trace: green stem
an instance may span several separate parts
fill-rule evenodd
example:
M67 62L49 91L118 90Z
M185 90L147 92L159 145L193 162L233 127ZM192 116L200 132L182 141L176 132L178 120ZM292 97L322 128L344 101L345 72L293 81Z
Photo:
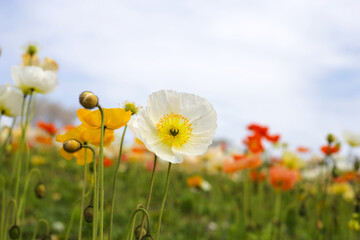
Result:
M160 211L160 214L158 224L157 236L156 239L158 240L160 235L161 225L163 212L167 196L169 184L170 176L170 172L172 163L170 162L169 162L167 174L166 179L166 186L164 195Z
M94 148L86 145L84 145L83 148L87 148L91 150L93 154L93 165L94 183L94 196L93 194L94 202L94 211L93 226L92 235L92 239L95 240L97 239L97 232L98 214L98 194L97 181L97 177L96 158L96 154Z
M22 209L25 204L26 199L26 195L28 187L32 174L36 173L37 175L38 173L39 180L41 183L42 177L41 173L38 168L33 168L29 173L26 178L24 190L21 198L20 201L17 213L17 220L19 223L21 212Z
M100 203L100 240L103 240L103 233L104 211L104 173L103 154L103 142L105 129L104 126L104 114L103 110L100 105L98 105L101 115L101 132L99 158L99 172L100 172L99 176L99 180L100 184L99 183Z
M117 177L118 175L121 161L123 145L125 135L127 127L127 125L125 125L124 128L120 144L120 148L119 153L117 164L113 180L113 185L112 202L111 209L110 222L110 226L109 235L108 239L111 240L112 238L112 232L113 222L114 210L116 194Z
M79 228L79 232L78 239L81 240L82 234L82 230L83 216L83 212L82 212L84 208L85 196L86 188L87 170L87 150L85 147L85 155L84 172L84 177L82 193L81 206L80 217Z
M131 225L129 227L127 235L127 240L131 239L133 238L134 226L136 219L136 217L137 213L142 212L144 213L144 217L146 217L147 223L147 233L151 232L150 231L150 218L148 212L141 206L140 206L133 212L131 217L130 220Z
M65 240L68 240L69 238L70 232L72 227L75 214L77 209L77 205L75 205L74 209L73 209L69 223L69 224L66 231Z
M0 239L3 239L3 235L2 237L3 232L7 232L6 231L4 228L5 216L6 194L6 187L5 180L3 176L0 176L0 179L2 183L2 205L1 214L0 231Z
M40 219L38 222L38 224L36 225L32 239L32 240L36 240L36 237L39 226L41 223L45 223L44 224L46 227L46 236L49 235L50 231L50 229L48 221L44 219Z
M150 181L150 185L147 200L145 210L148 211L149 211L149 208L151 200L153 188L155 172L156 170L157 161L157 157L158 156L154 155L154 164ZM144 226L145 216L143 216L141 223L141 230ZM142 237L142 230L139 238L140 240Z
M273 239L274 231L274 227L273 225L275 225L275 229L276 231L275 236L277 237L274 239L280 239L279 236L281 221L281 213L280 209L281 205L281 192L277 191L276 192L275 206L274 215L274 222L272 226L271 235L271 239Z
M12 206L12 210L13 214L12 219L14 223L12 224L16 224L16 220L14 214L16 213L17 209L17 204L15 200L13 199L11 199L9 203L7 208L7 212L5 220L4 233L4 240L8 239L7 238L7 232L9 219L11 206Z
M1 146L0 153L0 162L2 162L3 158L4 154L5 156L5 151L10 138L12 134L13 129L16 122L16 118L13 118L12 124L8 131L8 134L5 140Z

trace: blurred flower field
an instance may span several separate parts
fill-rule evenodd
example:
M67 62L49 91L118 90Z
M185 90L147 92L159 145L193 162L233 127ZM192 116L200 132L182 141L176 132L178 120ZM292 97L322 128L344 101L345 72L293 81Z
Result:
M7 118L11 124L2 123L0 139L0 197L0 240L11 239L127 239L242 239L257 240L294 239L352 240L360 239L360 173L360 159L354 154L339 154L342 146L347 145L351 150L360 146L360 135L349 132L344 133L345 142L339 142L339 136L328 134L320 145L311 150L308 146L300 146L292 151L282 140L276 130L256 123L249 123L246 136L238 136L242 146L233 147L222 141L213 141L217 123L216 109L205 99L196 95L168 90L161 90L150 95L146 106L139 107L136 103L127 102L120 108L106 108L100 105L101 97L87 90L76 96L66 96L80 99L76 113L81 124L61 126L43 121L33 122L37 94L48 94L55 90L58 84L58 64L50 58L39 60L37 45L30 44L25 50L21 65L12 67L11 72L14 82L0 86L0 108L2 121ZM124 143L124 138L129 129L135 137L131 144ZM113 99L120 102L125 99Z

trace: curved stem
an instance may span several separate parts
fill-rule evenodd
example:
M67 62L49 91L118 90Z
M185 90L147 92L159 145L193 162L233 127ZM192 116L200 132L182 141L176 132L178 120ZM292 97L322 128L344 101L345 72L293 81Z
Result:
M120 144L120 148L119 153L117 164L113 180L113 185L112 202L111 209L110 222L110 226L109 235L108 239L111 240L112 236L113 219L114 213L114 209L116 194L117 178L119 171L121 161L123 145L125 135L127 127L127 125L125 125L124 128Z
M158 224L157 236L156 239L158 240L160 235L161 225L163 212L167 196L169 184L170 176L170 172L172 163L170 162L169 162L167 174L166 179L166 186L164 195L161 207L159 219Z
M22 208L25 204L26 199L26 195L28 187L32 174L36 173L38 176L40 181L42 180L42 176L40 170L36 168L33 168L29 173L27 176L25 183L24 191L21 198L18 209L17 214L17 220L19 223Z
M155 171L156 171L157 159L157 155L154 155L154 164L150 181L149 193L148 194L145 210L148 211L149 211L149 208L151 200L152 193L154 181ZM144 226L145 216L143 216L141 223L141 230ZM139 238L140 240L142 237L142 230Z
M104 213L104 174L103 155L103 141L105 128L104 127L104 114L103 110L100 105L98 105L101 115L101 132L99 158L99 183L100 203L100 240L103 240L103 231Z
M83 212L82 212L84 208L85 194L86 188L87 170L87 149L85 149L85 155L84 172L84 179L82 192L81 207L80 215L79 230L78 239L81 240L82 234L82 230L83 216Z
M16 199L11 199L8 205L5 221L4 232L4 240L8 239L7 238L7 231L9 219L10 211L12 205L12 209L13 213L12 219L15 225L16 223L15 214L17 210L17 204L15 200Z
M144 217L146 217L147 223L147 233L151 232L150 231L150 218L148 212L141 206L140 205L132 214L130 220L131 225L129 227L127 235L127 240L132 239L133 235L133 231L135 222L135 218L137 214L137 213L142 212L144 213Z
M96 159L96 154L94 148L90 146L84 145L83 148L87 148L91 150L93 154L93 165L94 183L94 193L93 197L94 201L94 211L93 226L92 235L92 239L95 240L97 239L97 232L98 214L98 193L97 182L97 178Z
M40 223L44 223L44 224L46 227L46 235L49 235L50 231L50 229L48 221L44 219L40 219L38 222L38 224L36 225L32 239L33 240L37 239L36 238L37 233Z

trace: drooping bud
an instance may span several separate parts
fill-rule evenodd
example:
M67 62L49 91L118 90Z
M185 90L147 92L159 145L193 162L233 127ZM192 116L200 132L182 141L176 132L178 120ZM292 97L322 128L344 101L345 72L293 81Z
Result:
M136 239L140 239L140 235L145 236L147 235L147 232L145 228L140 225L139 226L138 225L134 231L136 238ZM142 237L141 239L143 239Z
M95 108L98 104L98 97L93 93L89 91L85 91L81 93L79 99L80 103L83 107L87 109L91 109Z
M356 157L354 164L354 171L358 171L360 167L360 161L358 157Z
M141 240L153 240L153 237L149 234L145 235L144 238L143 236Z
M307 213L306 215L306 207L304 202L302 202L299 208L299 212L298 212L300 217L306 217Z
M35 188L35 193L36 197L40 199L45 197L46 193L46 186L42 183L38 183Z
M339 177L339 171L337 167L337 166L334 165L332 169L332 176L335 178Z
M20 236L21 231L19 226L15 225L13 225L9 230L9 237L12 239L18 239Z
M68 140L63 143L63 147L66 152L70 153L74 153L81 149L82 148L82 144L77 140L73 139L69 140Z
M84 218L86 222L91 223L93 222L93 207L94 206L90 205L89 206L85 208L84 213Z
M330 144L335 141L335 139L334 135L330 133L329 135L328 133L326 140L327 138L328 143Z

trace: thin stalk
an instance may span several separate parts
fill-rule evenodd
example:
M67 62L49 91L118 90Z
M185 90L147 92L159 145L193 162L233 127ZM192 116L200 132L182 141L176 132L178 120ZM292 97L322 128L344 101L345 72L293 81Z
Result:
M36 236L38 231L39 226L41 223L45 223L44 224L46 227L46 235L49 235L50 231L50 229L48 221L44 219L40 219L38 222L38 224L36 225L32 239L32 240L36 240Z
M133 212L131 217L130 220L131 225L130 225L128 230L127 237L126 239L128 240L133 238L134 226L136 219L136 217L137 213L142 212L144 213L144 217L146 217L147 223L147 233L149 233L150 229L150 218L148 213L143 207L139 207Z
M121 161L122 153L124 139L127 127L127 125L125 125L124 128L120 144L120 148L119 153L117 164L113 180L113 185L112 202L111 209L110 222L110 226L109 235L108 239L111 240L112 238L112 230L113 224L114 208L115 204L116 192L117 178L119 171Z
M97 232L98 214L98 194L97 181L97 177L96 158L96 154L94 148L90 147L91 146L84 145L83 148L87 148L91 150L93 154L93 171L94 177L94 196L93 194L94 202L94 211L93 226L92 235L92 239L95 240L97 239Z
M14 116L11 127L9 128L7 136L5 140L1 146L0 153L0 162L2 162L3 157L5 154L4 155L6 148L6 147L12 134L13 129L16 122L16 118Z
M169 184L170 176L170 172L172 163L170 162L169 162L167 174L166 179L166 186L164 195L160 211L160 214L158 224L157 236L156 239L158 240L160 235L161 225L163 212L167 196Z
M100 187L99 185L100 199L100 240L103 240L103 231L104 225L103 227L104 219L104 173L103 154L103 148L104 130L105 132L104 123L104 114L103 110L100 105L98 105L101 115L101 132L99 158L99 165L100 163L99 172L100 172L99 177Z
M5 232L4 225L5 220L5 216L6 194L6 187L5 180L3 176L0 176L0 177L2 184L2 205L1 214L0 231L0 239L3 239L2 234L2 232Z
M83 212L82 212L84 208L85 196L86 187L87 171L87 150L85 147L85 155L84 172L84 179L82 193L81 206L80 217L79 228L79 232L78 239L81 240L82 234L82 230L83 216Z
M275 231L276 229L275 236L276 238L274 239L280 239L279 236L281 221L281 213L280 209L281 205L281 192L277 191L276 190L275 206L274 215L275 219L274 217ZM274 226L272 226L271 235L271 239L273 239L274 231Z
M66 231L65 238L63 239L68 240L69 238L70 232L72 227L74 218L77 208L76 204L72 212L71 217Z
M7 238L7 232L9 219L11 206L12 206L12 212L13 214L12 219L14 223L12 224L16 224L16 221L15 216L14 216L17 210L17 204L15 200L13 199L11 199L9 203L7 208L7 212L5 220L4 233L3 232L4 240L8 239Z
M154 155L154 164L150 181L150 185L147 200L145 210L148 211L149 211L149 208L151 200L153 188L155 172L156 170L157 161L157 157L158 156ZM144 226L145 216L143 216L141 223L141 230ZM142 237L142 230L139 238L140 240Z

